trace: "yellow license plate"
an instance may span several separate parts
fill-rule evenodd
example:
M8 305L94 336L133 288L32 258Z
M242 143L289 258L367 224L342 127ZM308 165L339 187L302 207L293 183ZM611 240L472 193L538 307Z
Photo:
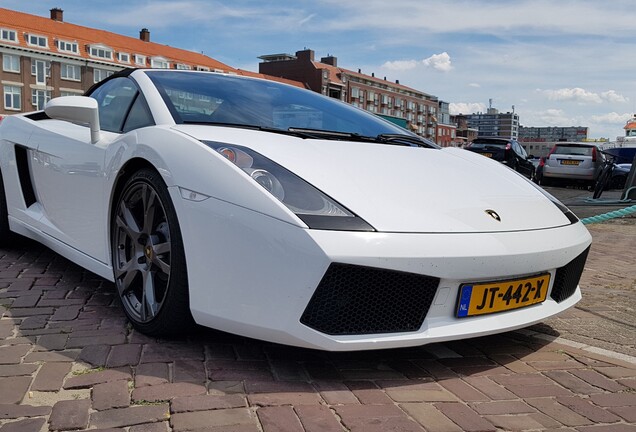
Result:
M581 163L580 162L579 160L561 160L561 164L564 165L570 165L577 166Z
M483 156L490 158L492 158L492 153L482 153Z
M546 298L550 280L550 273L527 278L474 284L461 284L457 313L457 317L463 317L487 314L516 309L543 302Z

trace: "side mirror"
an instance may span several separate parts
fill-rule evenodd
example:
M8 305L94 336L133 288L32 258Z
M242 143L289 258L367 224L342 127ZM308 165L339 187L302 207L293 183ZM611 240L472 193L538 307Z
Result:
M89 125L91 136L91 143L95 143L99 141L100 137L100 127L97 101L92 98L84 96L65 96L52 99L47 103L44 109L47 116L54 119L69 121L74 123L85 124Z

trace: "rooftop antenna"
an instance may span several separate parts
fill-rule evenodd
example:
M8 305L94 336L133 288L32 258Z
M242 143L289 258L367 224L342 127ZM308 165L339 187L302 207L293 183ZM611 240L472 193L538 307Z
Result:
M493 108L492 107L493 98L492 100L492 98L489 98L489 109Z

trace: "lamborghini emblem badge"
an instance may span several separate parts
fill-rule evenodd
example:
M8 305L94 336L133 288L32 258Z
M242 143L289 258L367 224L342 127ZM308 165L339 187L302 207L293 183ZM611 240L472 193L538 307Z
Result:
M501 219L497 212L493 211L495 210L487 209L489 210L485 210L485 214L486 213L494 219L499 222L501 222Z

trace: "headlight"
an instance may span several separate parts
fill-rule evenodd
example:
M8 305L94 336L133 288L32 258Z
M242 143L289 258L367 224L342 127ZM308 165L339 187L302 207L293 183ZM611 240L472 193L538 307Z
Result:
M368 223L293 173L266 157L248 148L219 142L203 141L213 149L240 168L258 184L286 206L310 227L314 229L360 231L376 231Z

